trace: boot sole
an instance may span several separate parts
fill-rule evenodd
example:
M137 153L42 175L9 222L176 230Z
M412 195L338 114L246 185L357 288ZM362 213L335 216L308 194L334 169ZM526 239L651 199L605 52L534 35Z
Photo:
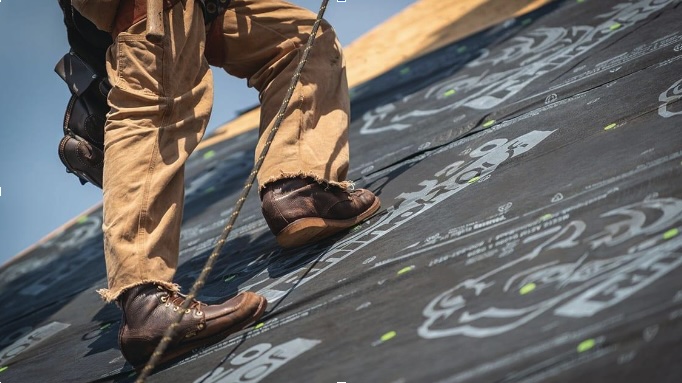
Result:
M359 215L355 217L343 220L338 220L319 218L302 218L295 221L286 226L276 237L278 244L285 248L294 248L321 240L341 231L356 225L373 215L381 206L380 200L377 196L374 202L369 208Z
M154 372L160 370L176 361L178 361L187 356L188 353L195 349L212 345L221 341L230 335L239 331L247 327L259 319L263 314L267 307L267 300L261 296L259 305L256 312L247 320L233 326L224 331L213 336L185 344L180 348L172 350L167 349L159 361L154 369ZM137 373L140 374L147 363L135 366L133 366Z

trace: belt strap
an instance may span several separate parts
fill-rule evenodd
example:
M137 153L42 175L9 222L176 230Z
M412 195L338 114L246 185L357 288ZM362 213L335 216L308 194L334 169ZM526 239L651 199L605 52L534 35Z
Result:
M225 12L230 3L230 0L198 0L201 2L204 12L204 16L205 24L207 25L211 23L220 15Z

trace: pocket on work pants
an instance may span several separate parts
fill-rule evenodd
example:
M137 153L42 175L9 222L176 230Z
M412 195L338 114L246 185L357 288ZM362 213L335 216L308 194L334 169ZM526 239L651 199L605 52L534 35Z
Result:
M128 92L151 96L164 96L163 69L164 51L163 46L152 43L147 40L145 35L130 34L123 32L118 35L115 45L115 67L116 78L114 82L114 86Z

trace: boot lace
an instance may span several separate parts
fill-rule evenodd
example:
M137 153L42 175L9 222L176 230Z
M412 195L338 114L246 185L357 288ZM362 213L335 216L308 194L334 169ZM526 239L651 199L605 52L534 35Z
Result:
M178 292L169 291L158 285L158 289L166 293L160 297L160 301L167 307L172 307L174 311L178 311L186 299L186 295L182 294ZM185 311L186 314L189 314L193 309L196 316L200 316L203 314L202 307L207 305L204 303L193 299L191 304Z

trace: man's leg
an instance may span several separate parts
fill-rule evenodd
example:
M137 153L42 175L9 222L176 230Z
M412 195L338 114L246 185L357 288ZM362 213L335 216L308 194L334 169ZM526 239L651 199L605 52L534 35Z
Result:
M145 21L136 24L119 34L108 51L107 70L113 87L108 98L111 109L105 127L105 157L103 182L105 254L109 287L99 292L108 301L117 300L123 311L119 340L122 353L129 362L138 367L146 362L163 333L176 316L178 308L185 300L172 281L178 262L180 229L182 218L184 190L184 163L202 137L210 114L213 94L211 73L204 57L205 31L201 9L194 0L179 2L165 14L165 35L161 44L147 42ZM178 356L194 348L217 341L249 324L262 314L265 308L265 299L253 293L244 293L222 304L209 306L193 301L177 330L178 338L170 345L165 359ZM141 0L125 0L136 7L145 5ZM123 1L118 16L123 14Z
M106 300L115 300L124 289L146 282L155 282L171 289L177 288L171 283L177 264L184 192L184 163L202 137L210 115L213 96L211 71L203 56L204 30L200 7L188 0L186 10L180 1L168 12L166 21L166 35L159 45L147 41L144 20L117 35L107 54L107 68L109 79L113 86L108 98L111 109L105 127L105 154L103 186L105 251L109 288L100 292Z
M349 160L348 133L350 106L343 54L335 33L328 23L323 22L283 120L258 176L265 218L280 244L287 247L297 246L320 239L351 226L368 217L379 208L379 200L368 190L347 191L350 183L346 181ZM316 17L314 13L281 0L233 0L223 17L213 22L208 34L207 57L212 65L220 66L233 75L247 79L249 84L259 91L262 105L259 142L255 152L257 157L261 152L302 54Z

